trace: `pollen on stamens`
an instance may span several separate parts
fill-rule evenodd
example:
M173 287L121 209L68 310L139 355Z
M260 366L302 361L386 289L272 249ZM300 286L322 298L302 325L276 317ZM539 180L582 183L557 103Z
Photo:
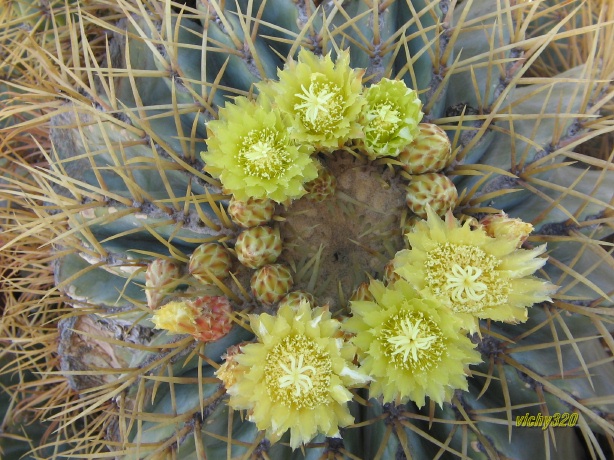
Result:
M428 370L441 361L445 346L440 328L421 312L402 311L389 318L383 326L379 339L385 354L396 368L402 368L408 370Z
M440 243L435 248L428 252L425 264L425 280L427 285L436 296L446 301L454 311L471 312L478 312L489 306L503 305L507 300L510 290L510 282L497 271L500 261L495 257L486 253L478 247L474 246L446 243Z
M381 103L372 108L369 112L366 117L369 123L365 128L365 131L373 136L374 142L396 130L401 120L399 112L391 103Z
M339 90L328 83L324 83L317 81L312 75L312 80L308 88L301 84L302 93L298 93L294 96L303 101L294 105L294 110L298 112L302 121L308 129L317 132L323 132L335 125L342 117L339 100Z
M332 362L329 354L314 341L303 334L297 334L285 338L276 345L267 355L265 370L265 382L269 396L274 402L286 405L291 405L294 409L311 408L327 402L332 372Z
M279 177L287 169L289 162L289 158L283 147L276 138L275 133L269 129L255 130L250 132L244 137L242 146L239 151L239 160L246 174L264 179L268 179Z

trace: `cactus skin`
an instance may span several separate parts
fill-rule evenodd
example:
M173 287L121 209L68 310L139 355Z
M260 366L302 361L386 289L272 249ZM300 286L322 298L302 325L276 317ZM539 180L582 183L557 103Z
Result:
M270 0L266 3L197 1L197 9L151 0L136 10L137 1L112 0L105 5L113 14L106 16L72 12L65 19L81 18L83 28L106 25L110 45L100 53L111 57L112 72L102 68L98 79L90 61L66 63L62 73L47 65L40 80L26 83L42 97L49 79L55 84L48 100L58 110L51 119L54 145L45 150L49 165L27 170L37 179L16 190L33 191L24 208L41 198L49 204L35 210L47 219L2 228L8 234L53 227L52 235L38 246L57 244L56 280L71 305L95 311L80 332L66 321L60 328L59 360L72 377L58 421L76 431L53 430L57 447L69 444L73 454L94 457L112 448L125 458L217 458L259 456L273 458L431 458L435 457L510 458L542 457L583 458L588 451L607 459L607 442L612 443L612 358L599 337L608 337L609 254L598 241L611 233L611 162L600 163L580 155L576 147L610 128L602 121L588 123L612 93L602 85L612 74L585 67L567 72L566 80L524 81L530 62L549 39L538 33L533 42L524 42L519 24L537 2L462 1L453 12L450 2L416 0L379 3L377 13L371 2L322 3L319 11L309 2ZM153 257L187 262L197 245L213 242L230 246L238 234L219 183L204 174L198 154L205 148L206 124L231 97L250 94L256 82L274 78L288 56L305 47L323 53L349 45L351 67L365 70L364 85L383 77L400 78L420 93L427 122L435 122L446 130L457 155L446 171L462 194L455 212L478 216L502 210L535 225L536 234L523 243L528 247L547 240L551 261L542 274L563 287L555 305L536 305L525 324L482 323L480 349L485 361L469 380L469 391L456 393L452 403L419 409L412 404L351 403L357 424L342 431L342 439L319 437L293 453L284 442L267 443L241 413L230 410L213 370L233 345L252 339L244 328L236 326L220 340L203 345L151 329L144 269ZM252 270L240 269L219 286L205 285L184 275L177 279L179 297L222 294L231 299L234 312L252 308L273 311L277 305L259 306L248 285ZM584 422L578 430L518 428L513 425L526 406L531 413L577 411ZM316 289L330 280L314 275L318 252L293 259L292 276L301 287ZM335 204L352 216L364 211L356 197L337 193L320 208ZM118 358L119 366L106 369L105 384L93 380L106 344ZM350 255L373 248L354 238L336 256L350 268ZM94 334L100 339L90 352L66 346L69 340ZM590 171L565 164L568 154L593 166ZM398 222L410 223L415 216L407 215L394 220L394 234L399 234ZM384 265L397 248L378 254ZM57 372L40 386L57 385ZM50 61L43 53L27 63ZM40 72L40 64L28 64L27 71ZM102 316L108 330L94 328ZM59 59L79 59L76 51ZM594 56L608 70L609 60ZM379 265L369 275L383 276ZM286 219L291 207L275 219ZM39 448L38 457L52 458ZM79 429L79 422L96 430ZM59 97L69 104L52 103Z

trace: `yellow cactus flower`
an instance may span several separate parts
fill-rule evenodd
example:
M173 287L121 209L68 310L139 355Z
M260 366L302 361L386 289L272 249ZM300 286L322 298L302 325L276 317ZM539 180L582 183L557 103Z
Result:
M384 78L380 82L369 87L365 95L366 104L363 108L360 121L363 126L364 136L360 145L370 158L375 158L383 156L390 156L395 157L414 140L419 132L418 126L423 116L421 109L422 104L415 91L407 87L404 82L397 80L391 80Z
M374 300L352 301L350 305L353 316L342 325L345 331L356 334L352 341L358 347L361 369L373 378L370 388L370 397L383 396L384 402L400 401L406 403L409 399L422 408L427 397L441 405L445 402L449 402L456 389L467 390L466 367L481 361L479 353L474 350L475 345L461 332L460 323L446 308L433 301L421 299L418 293L404 280L400 280L387 287L380 281L371 281L369 288Z
M443 221L431 208L427 207L428 220L417 223L411 232L406 235L411 249L399 251L394 259L395 272L410 283L424 298L434 300L450 309L462 319L463 326L471 332L478 331L477 318L489 319L514 323L526 321L528 317L527 308L537 302L550 301L550 295L556 290L553 285L532 275L546 263L546 259L538 257L546 251L545 244L530 250L517 248L518 239L505 236L491 236L481 227L473 229L468 221L463 226L449 211Z
M303 301L295 308L287 304L279 308L277 316L265 314L249 316L251 327L259 341L242 346L240 354L232 354L232 365L223 365L217 372L226 384L230 396L229 405L235 409L247 409L249 419L261 430L266 430L267 436L273 442L277 441L286 431L290 430L290 444L293 449L311 440L319 433L335 437L339 437L339 428L353 423L347 403L352 399L352 393L347 389L366 383L369 379L352 364L356 349L343 341L339 333L340 323L332 318L327 308L310 308L308 301Z
M215 341L226 335L232 329L232 308L227 297L221 296L203 296L191 300L170 302L154 312L152 321L157 329L164 329L173 334L190 334L197 340L205 342Z
M289 119L278 110L272 107L266 98L260 98L256 101L251 101L244 97L238 97L233 104L228 104L219 112L219 120L210 121L207 125L208 137L207 142L208 150L201 155L206 164L205 170L213 176L220 179L224 188L234 195L235 199L246 201L250 198L264 199L269 198L279 203L292 199L299 198L306 193L303 184L317 178L316 162L311 158L312 149L308 146L296 144L289 132Z
M291 129L292 135L298 142L308 144L320 150L333 150L340 147L350 139L361 137L361 128L357 120L364 102L361 94L362 90L361 77L365 70L353 70L349 64L349 52L342 50L334 64L330 55L319 57L304 49L299 53L298 62L290 59L285 69L278 72L279 80L258 85L259 90L274 100L282 111L289 114L293 120Z

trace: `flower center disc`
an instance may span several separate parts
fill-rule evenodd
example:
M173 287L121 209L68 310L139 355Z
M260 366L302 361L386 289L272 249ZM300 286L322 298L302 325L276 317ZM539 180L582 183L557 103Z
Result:
M283 149L278 146L279 141L270 130L263 130L261 131L252 131L245 137L244 141L245 145L239 150L239 160L246 174L256 176L262 179L270 179L278 176L287 168L288 160L285 156Z
M305 407L311 408L327 402L328 395L332 372L332 362L329 354L311 339L301 333L293 336L287 336L269 352L266 359L265 374L265 380L268 393L275 402L294 406L295 410Z
M301 114L302 122L313 131L319 131L330 127L339 122L342 117L339 101L338 89L330 84L317 81L322 80L326 81L326 77L322 75L320 79L312 77L312 81L308 88L302 86L302 93L296 94L300 102L294 105L294 109Z
M427 285L437 297L447 302L454 311L467 312L478 312L487 306L502 305L507 301L510 290L510 284L508 280L499 276L497 269L499 262L495 257L487 254L478 247L446 243L439 245L429 252L424 265L426 272L425 280Z
M427 370L440 361L445 346L442 337L441 329L421 312L401 312L389 319L383 326L380 342L384 352L396 368Z
M318 203L303 198L294 202L283 216L286 220L281 223L281 233L284 237L284 249L283 258L296 267L294 289L304 289L315 295L319 303L343 307L340 300L347 301L360 283L368 281L368 275L377 278L382 278L385 266L404 245L400 224L406 210L404 185L399 177L386 167L373 165L356 159L349 154L338 151L323 158L322 162L337 179L337 188L334 196Z

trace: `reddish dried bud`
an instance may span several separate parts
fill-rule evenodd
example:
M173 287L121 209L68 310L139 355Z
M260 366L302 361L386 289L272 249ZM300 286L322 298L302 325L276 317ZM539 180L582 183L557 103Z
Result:
M165 329L172 333L181 334L191 334L195 339L205 342L215 341L226 335L232 329L232 308L228 298L224 296L203 296L191 300L170 302L155 312L152 319L157 329Z

